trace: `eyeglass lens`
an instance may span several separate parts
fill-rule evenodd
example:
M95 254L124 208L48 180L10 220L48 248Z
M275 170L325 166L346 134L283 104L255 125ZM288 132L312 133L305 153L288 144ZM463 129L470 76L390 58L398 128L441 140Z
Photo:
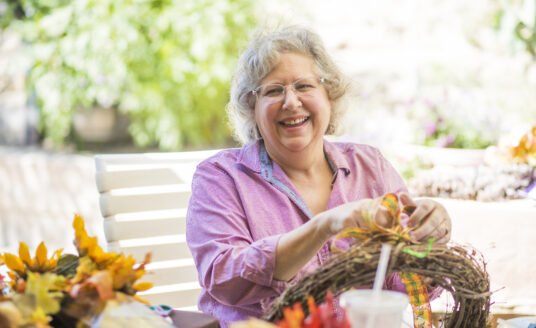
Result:
M280 100L284 98L287 91L287 87L290 87L295 94L299 96L304 96L309 94L313 92L319 85L318 79L310 77L312 78L304 78L297 80L291 84L287 85L279 84L277 83L262 85L255 89L255 93L258 97L263 98L267 98L273 101Z

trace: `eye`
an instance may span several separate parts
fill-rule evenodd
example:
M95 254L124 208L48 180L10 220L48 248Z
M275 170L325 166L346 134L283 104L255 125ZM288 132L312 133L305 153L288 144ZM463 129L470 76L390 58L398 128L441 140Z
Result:
M282 85L278 85L274 84L275 85L269 85L265 87L263 92L263 96L273 97L281 95L284 91L284 87Z
M295 85L295 89L298 91L307 91L312 89L316 87L312 84L308 82L301 82Z

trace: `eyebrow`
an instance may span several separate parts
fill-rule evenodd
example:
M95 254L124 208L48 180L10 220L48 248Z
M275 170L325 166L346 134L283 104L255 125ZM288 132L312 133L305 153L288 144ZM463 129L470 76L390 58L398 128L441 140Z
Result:
M288 85L288 83L286 84L283 82L269 82L260 84L258 85L260 86L272 84L284 85ZM304 79L313 78L314 80L314 76L304 76L306 77L301 77L296 79L289 83L295 83L297 81Z

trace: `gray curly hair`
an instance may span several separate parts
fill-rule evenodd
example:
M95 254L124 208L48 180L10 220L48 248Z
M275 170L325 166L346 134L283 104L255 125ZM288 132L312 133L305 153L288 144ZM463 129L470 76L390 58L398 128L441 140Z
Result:
M271 30L259 30L255 32L247 48L240 57L234 75L230 92L230 100L227 106L227 110L232 128L237 139L244 144L250 143L262 138L257 128L254 114L255 98L251 91L256 88L262 79L271 72L278 63L280 54L286 52L293 52L309 56L313 59L315 73L326 80L323 84L332 103L332 111L329 125L326 134L333 134L339 131L341 117L343 112L342 99L349 87L348 80L340 71L327 52L319 36L315 33L303 27L295 26L289 26Z

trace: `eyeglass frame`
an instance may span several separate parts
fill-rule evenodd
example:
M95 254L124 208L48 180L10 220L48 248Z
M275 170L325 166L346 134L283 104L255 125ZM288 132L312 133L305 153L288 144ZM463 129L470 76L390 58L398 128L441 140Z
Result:
M318 78L312 77L304 77L296 80L289 84L283 85L285 84L277 83L268 83L261 85L250 91L258 100L262 98L271 98L271 97L263 95L259 92L260 89L264 87L272 85L276 86L280 86L283 88L283 92L281 97L282 98L276 101L280 101L284 99L287 93L287 87L291 87L291 88L296 96L300 95L299 91L296 88L296 83L303 80L311 78L315 79L321 84L325 82L327 80L323 77Z

